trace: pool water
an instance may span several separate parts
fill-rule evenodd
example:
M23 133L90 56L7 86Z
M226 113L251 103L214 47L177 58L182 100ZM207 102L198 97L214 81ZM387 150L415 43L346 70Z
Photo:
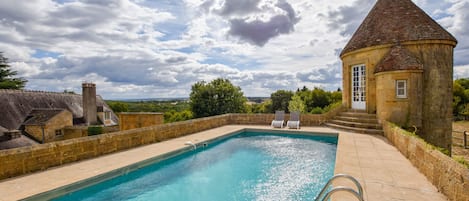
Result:
M65 195L54 200L161 200L165 201L176 200L206 201L241 200L313 200L327 181L333 175L336 155L337 137L325 136L294 135L272 134L256 132L245 132L235 136L209 144L205 147L176 156L97 184Z

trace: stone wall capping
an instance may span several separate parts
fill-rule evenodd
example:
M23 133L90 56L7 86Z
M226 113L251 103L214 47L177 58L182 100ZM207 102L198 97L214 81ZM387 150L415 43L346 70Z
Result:
M38 171L45 170L52 167L95 157L144 145L158 142L173 138L179 137L206 130L226 125L234 124L239 125L245 124L256 125L269 125L274 116L273 114L226 114L215 116L202 118L147 127L83 137L76 138L25 147L4 150L0 150L0 180ZM302 114L301 119L302 126L317 126L331 115L326 114L322 115ZM289 120L288 113L284 119Z
M412 164L423 174L424 174L431 183L436 186L439 191L446 195L449 200L454 201L469 200L469 169L451 158L427 143L422 139L406 131L387 121L385 121L383 125L385 136L389 141L393 143L398 150L411 161Z

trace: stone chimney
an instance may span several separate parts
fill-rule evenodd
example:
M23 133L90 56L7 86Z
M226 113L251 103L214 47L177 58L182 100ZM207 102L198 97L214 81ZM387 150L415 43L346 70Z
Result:
M82 85L83 111L83 117L85 121L85 123L89 125L93 125L97 124L97 113L96 92L96 85L93 83L83 83Z

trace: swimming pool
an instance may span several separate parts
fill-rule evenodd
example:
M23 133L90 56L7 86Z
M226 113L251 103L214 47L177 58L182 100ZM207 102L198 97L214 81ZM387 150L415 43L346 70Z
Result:
M328 179L333 176L337 142L337 136L297 135L259 132L250 131L237 134L225 139L208 143L208 146L199 148L144 167L137 170L64 195L53 200L208 200L312 200L319 192Z

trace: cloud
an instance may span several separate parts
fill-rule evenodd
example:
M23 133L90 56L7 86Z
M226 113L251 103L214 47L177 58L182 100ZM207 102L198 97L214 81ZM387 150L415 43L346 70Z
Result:
M224 16L235 16L239 15L240 16L244 16L251 13L261 11L258 7L260 0L225 0L225 4L224 2L222 9L216 11L219 15Z
M467 57L467 52L469 52L469 25L468 27L469 20L469 16L466 11L469 10L469 2L464 0L458 0L447 9L446 13L448 13L447 17L440 19L439 22L445 27L447 27L448 31L454 35L458 41L458 44L455 50L454 54L455 60L454 64L457 66L468 65L469 63L469 57Z
M79 55L96 53L111 46L124 46L131 41L134 45L146 46L157 43L156 38L164 35L153 28L157 24L173 18L170 13L161 12L155 9L148 8L139 6L127 0L113 1L78 1L68 2L61 4L48 0L38 0L25 3L19 1L4 3L0 7L0 30L8 30L6 31L0 31L0 35L4 35L9 37L2 38L2 42L24 46L33 49L42 49L55 52L64 52L70 55L75 53ZM87 48L77 52L77 43L81 43L79 46ZM29 11L23 14L22 10Z
M254 45L260 46L264 46L269 40L282 34L287 34L294 31L294 26L300 21L300 17L295 12L292 6L285 0L280 0L276 2L263 1L259 0L225 0L223 3L221 8L217 9L215 7L215 13L228 19L229 26L228 35L237 38L241 41L247 42Z
M454 72L453 73L454 79L467 78L469 77L469 64L467 65L461 66L457 66L454 68Z
M327 67L322 67L314 68L309 71L297 72L296 76L301 82L305 82L305 83L309 82L321 84L334 83L340 83L342 79L342 67L340 63L335 63L333 64L325 66Z
M352 5L348 5L340 6L338 9L329 11L326 16L319 15L329 21L328 26L329 30L333 31L340 30L341 35L346 36L351 36L356 31L368 12L370 11L372 6L375 2L375 0L355 0Z
M302 0L289 1L283 0L193 0L171 1L131 0L40 0L18 1L0 0L0 50L8 58L13 69L18 71L18 75L29 80L26 89L56 91L70 90L80 93L81 81L91 81L97 84L98 93L107 99L167 97L188 97L192 84L198 81L210 81L219 77L227 78L242 89L247 96L267 96L279 89L292 90L306 86L310 88L319 87L329 90L335 90L341 86L341 67L338 55L376 0L318 0L314 1ZM455 76L467 76L469 37L467 8L467 0L447 0L443 2L432 0L413 0L460 40L455 52Z

